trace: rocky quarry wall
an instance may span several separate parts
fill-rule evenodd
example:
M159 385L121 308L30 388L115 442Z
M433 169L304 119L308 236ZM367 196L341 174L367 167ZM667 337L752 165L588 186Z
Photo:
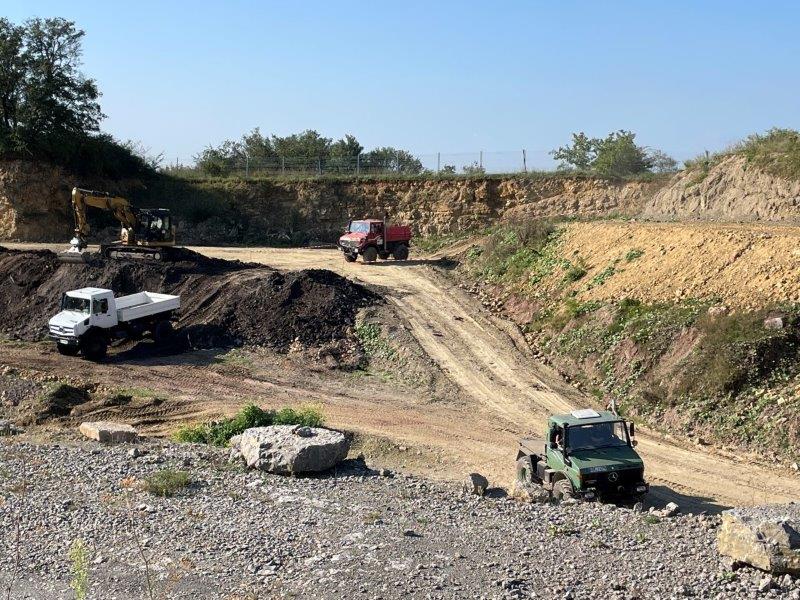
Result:
M705 172L694 170L679 172L670 181L621 182L585 177L569 177L562 174L497 177L436 179L280 180L211 180L189 181L162 175L148 181L80 181L57 167L21 161L0 162L0 240L59 241L69 238L73 225L68 193L75 184L129 196L136 205L170 207L178 217L180 241L185 244L250 244L334 242L347 219L386 215L392 220L410 224L417 235L443 234L483 227L497 221L561 216L574 217L640 216L654 220L699 219L730 221L753 220L793 222L800 218L800 182L781 179L748 165L745 157L731 156ZM91 211L95 240L113 240L118 227L109 214Z
M705 173L699 170L687 170L676 174L667 186L657 192L646 205L642 215L647 218L662 219L702 219L726 221L798 221L800 217L800 181L791 181L775 176L749 165L744 156L731 156L714 165Z
M409 223L417 234L442 234L488 225L502 218L528 218L566 216L590 217L637 214L657 188L657 184L644 182L620 183L590 178L555 176L547 177L472 178L417 180L225 180L190 182L162 176L151 182L106 182L102 189L127 195L139 206L168 206L178 215L182 243L242 243L334 241L348 219L387 215L391 220ZM68 196L72 185L84 185L57 168L18 161L0 164L0 240L60 241L68 237L74 225ZM93 210L97 236L103 227L109 227L104 236L113 235L113 221Z

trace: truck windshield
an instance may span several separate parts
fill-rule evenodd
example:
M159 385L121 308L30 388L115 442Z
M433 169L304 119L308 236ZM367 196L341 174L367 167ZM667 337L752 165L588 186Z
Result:
M62 299L61 309L67 311L74 311L88 314L90 310L90 300L85 298L81 298L70 296L65 294Z
M628 435L623 421L610 422L568 427L567 440L568 450L573 451L583 449L589 449L622 446L628 445Z
M349 232L354 233L369 233L370 227L369 223L361 221L353 221L350 226Z

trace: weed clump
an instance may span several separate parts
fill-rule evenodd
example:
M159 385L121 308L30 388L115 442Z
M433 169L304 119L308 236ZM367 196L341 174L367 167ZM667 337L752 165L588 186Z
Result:
M152 494L161 497L171 497L189 485L190 479L188 473L181 471L177 471L170 469L165 469L156 472L146 477L143 485L143 489Z
M300 425L312 427L321 427L324 423L324 416L319 407L314 405L307 405L297 408L285 407L276 411L263 409L253 404L249 404L233 417L217 421L189 426L181 427L173 436L176 441L187 443L203 443L218 446L225 446L233 436L243 433L246 429L276 425Z

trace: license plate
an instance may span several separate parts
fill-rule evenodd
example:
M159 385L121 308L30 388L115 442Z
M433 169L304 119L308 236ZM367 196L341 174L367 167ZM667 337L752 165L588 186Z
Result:
M68 344L68 341L63 339L60 339L58 343L63 344Z

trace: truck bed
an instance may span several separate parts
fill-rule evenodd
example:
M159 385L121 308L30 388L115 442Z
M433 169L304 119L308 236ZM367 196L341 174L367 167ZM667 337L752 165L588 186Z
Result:
M401 225L389 225L386 229L386 238L387 242L404 241L409 241L411 238L411 230L409 226Z
M130 321L176 310L180 307L180 296L148 292L140 292L140 293L119 297L115 299L118 320L121 322Z

